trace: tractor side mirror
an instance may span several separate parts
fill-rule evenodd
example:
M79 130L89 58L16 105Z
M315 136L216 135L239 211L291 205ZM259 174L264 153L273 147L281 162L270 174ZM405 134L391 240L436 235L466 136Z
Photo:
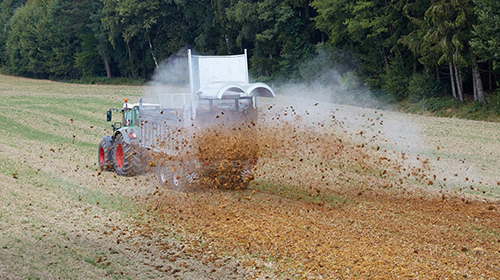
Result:
M112 114L111 110L108 110L107 113L107 120L109 123L112 119Z

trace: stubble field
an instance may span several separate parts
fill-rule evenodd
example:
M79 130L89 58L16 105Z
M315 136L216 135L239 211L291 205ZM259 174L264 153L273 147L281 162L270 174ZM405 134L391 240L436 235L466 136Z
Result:
M335 105L329 102L287 97L284 91L275 99L260 102L259 138L261 157L256 170L257 177L246 190L222 191L213 189L184 193L161 188L152 173L130 178L119 177L110 172L100 172L97 163L97 145L102 135L110 135L111 129L105 121L105 111L112 107L120 107L125 97L135 103L148 90L144 87L77 85L0 76L0 102L2 106L0 132L0 279L148 279L267 279L351 279L383 279L403 277L426 279L500 279L500 181L500 124L399 114L394 112Z

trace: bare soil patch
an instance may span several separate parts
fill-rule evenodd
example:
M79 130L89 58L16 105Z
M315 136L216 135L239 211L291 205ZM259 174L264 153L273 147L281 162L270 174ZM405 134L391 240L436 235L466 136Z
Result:
M261 159L258 169L258 177L250 189L243 192L195 192L172 198L172 193L160 190L152 197L146 197L146 201L156 201L153 205L162 213L166 213L184 226L187 231L216 248L219 254L243 255L247 257L245 264L259 271L273 271L282 277L307 278L342 278L360 277L366 279L380 278L413 277L432 279L447 278L495 278L500 275L499 256L499 204L495 197L489 197L483 193L464 193L447 188L437 177L429 159L420 155L414 156L409 152L385 151L375 144L383 139L366 138L360 132L350 133L335 118L306 120L291 107L286 107L266 116L260 123ZM199 246L198 250L204 251L205 246Z

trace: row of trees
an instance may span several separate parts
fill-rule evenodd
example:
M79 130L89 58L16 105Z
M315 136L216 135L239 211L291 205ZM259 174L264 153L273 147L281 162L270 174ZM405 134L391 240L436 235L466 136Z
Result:
M485 103L485 92L494 92L498 75L497 65L500 60L500 2L495 0L195 0L0 0L0 64L16 74L44 78L52 77L75 78L86 76L126 77L149 79L161 61L187 46L205 54L233 54L249 49L251 74L261 79L315 81L322 72L335 68L338 75L328 77L320 82L334 84L342 77L355 75L369 88L378 89L394 98L418 100L423 98L449 94L461 101L469 97Z
M475 101L485 102L484 84L487 80L487 91L494 91L494 69L498 60L500 38L499 33L500 2L492 0L407 0L352 1L344 0L314 0L311 5L320 13L315 19L318 28L329 35L329 42L337 48L353 52L362 65L359 69L372 87L381 88L398 99L409 97L415 99L419 99L445 93L440 81L445 80L455 98L463 102L465 93L464 86L469 87Z
M246 48L251 54L251 69L256 76L271 76L284 72L297 73L297 64L313 54L321 33L315 29L311 16L314 11L305 0L284 1L238 1L220 0L216 1L200 0L195 1L177 0L35 0L2 0L0 6L0 46L2 54L0 62L18 74L39 77L76 77L98 75L144 78L150 77L159 63L182 48L191 47L202 53L211 54L241 53Z

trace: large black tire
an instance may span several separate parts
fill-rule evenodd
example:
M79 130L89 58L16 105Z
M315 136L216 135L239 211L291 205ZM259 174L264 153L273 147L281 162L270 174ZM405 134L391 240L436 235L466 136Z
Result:
M109 146L106 141L103 138L99 144L98 151L98 162L101 170L107 171L111 171L114 169L113 158L113 147Z
M137 145L132 145L127 143L123 141L121 134L118 134L114 142L113 156L114 160L114 168L116 173L121 176L133 176L138 175L144 173L145 166L140 149Z

